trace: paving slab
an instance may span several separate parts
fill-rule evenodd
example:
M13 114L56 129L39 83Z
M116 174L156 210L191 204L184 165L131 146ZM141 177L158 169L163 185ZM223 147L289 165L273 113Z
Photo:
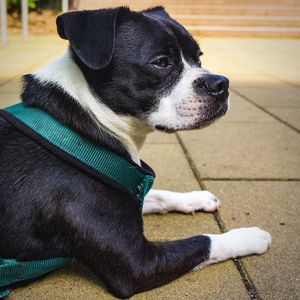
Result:
M272 108L281 109L289 108L293 109L296 108L300 108L300 89L295 87L289 86L283 83L253 82L251 83L233 82L233 88L234 88L255 103L265 108L270 111Z
M0 64L1 68L0 77L0 86L12 79L32 71L45 64L64 52L67 46L67 42L54 35L46 36L39 36L31 35L27 42L22 41L22 37L11 35L8 40L8 46L5 48L0 48Z
M149 144L176 144L178 143L175 134L168 134L156 131L151 133L147 136L146 143Z
M194 178L188 164L180 147L178 144L148 144L141 150L141 155L142 159L146 161L156 172L156 177L154 185L154 188L164 189L174 191L182 192L186 192L200 189L198 184Z
M300 138L298 134L275 120L271 121L271 117L253 106L248 112L249 104L237 97L232 96L232 109L228 113L228 119L231 122L225 121L226 117L208 128L198 131L183 132L179 134L188 150L203 178L275 178L279 179L300 177ZM236 108L240 112L239 117L235 110L235 103L239 103ZM257 114L256 118L251 117L252 114Z
M2 108L11 105L20 101L20 97L22 84L21 78L16 78L18 79L11 80L1 86L0 87L0 108Z
M18 94L19 96L21 89L22 85L22 81L21 77L18 77L18 78L11 80L4 84L0 86L0 93L14 94Z
M167 285L161 287L132 297L132 299L168 299L171 297L176 300L187 299L249 299L249 297L239 274L232 261L228 261L221 264L210 266L198 272L191 272ZM70 270L65 269L54 273L25 287L19 288L14 290L9 298L13 300L29 299L33 300L64 299L114 299L105 289L101 283L96 282ZM155 185L156 188L184 191L198 190L199 186L194 178L189 166L179 145L173 144L147 144L142 152L142 156L156 171L158 176ZM172 240L201 234L202 233L220 233L211 213L197 213L195 216L176 213L171 213L164 215L144 216L145 228L145 235L152 240Z
M239 278L236 274L231 274L234 269L232 261L228 261L218 265L213 265L197 272L191 272L180 278L162 287L136 295L129 299L138 300L147 300L160 299L158 300L173 299L177 300L186 299L219 299L242 300L248 300L249 298ZM15 289L7 299L10 300L22 300L26 299L31 300L76 300L95 300L104 299L111 300L116 298L106 291L105 287L100 282L96 282L88 279L71 270L61 270L55 272L48 276L35 282L30 285Z
M17 103L20 102L20 97L14 94L9 94L1 93L1 90L0 92L0 98L1 96L0 105L0 109Z
M246 68L236 63L227 60L215 53L209 52L203 56L203 66L208 69L216 73L222 74L226 76L230 79L230 86L243 94L249 98L254 102L266 108L271 107L282 107L287 108L300 107L300 103L299 99L300 95L300 90L298 87L292 86L287 83L271 78L264 74L260 74L255 71ZM218 64L218 61L223 62Z
M254 256L243 258L242 261L254 283L262 299L299 299L300 291L300 267L299 262L300 258L299 243L300 217L300 204L299 200L300 188L299 182L231 182L206 181L205 184L207 188L220 196L223 205L220 210L220 214L227 230L238 227L258 226L268 231L272 234L272 245L268 252L261 256Z
M296 128L300 131L300 108L271 108L267 110L269 111L280 118L282 120Z
M233 91L230 91L230 104L229 109L224 117L215 123L217 124L221 121L227 123L251 123L255 124L268 123L273 123L275 122L274 118L262 111L258 109L252 104L244 100L244 98L240 96Z
M232 62L234 62L238 65L257 72L263 74L267 75L272 78L278 79L296 85L300 85L300 67L299 63L300 53L300 40L272 39L274 40L252 39L205 39L203 43L208 53L211 51L216 52ZM274 48L279 50L275 51L274 52Z
M254 39L231 39L230 41L226 40L227 44L234 44L235 51L238 47L243 50L239 52L241 55L246 52L247 57L263 59L264 71L267 71L267 69L270 65L275 64L285 68L295 68L300 67L300 61L297 59L290 59L291 52L293 56L299 55L300 47L299 39ZM267 52L267 55L257 55L257 53L261 53L262 48L264 52ZM226 53L232 53L233 49L229 49ZM283 75L283 72L277 75ZM281 78L286 80L286 77ZM300 70L294 70L298 72ZM236 54L236 51L233 52Z
M99 299L117 299L107 293L104 287L101 283L90 280L73 271L73 269L61 269L63 270L56 271L47 276L28 285L13 289L7 300L22 300L26 299L31 300L50 300L54 299L60 300L73 299L83 300L90 299L88 300Z
M297 133L286 130L285 126L280 124L265 124L239 123L238 127L223 122L196 135L192 133L182 133L180 135L203 178L257 178L261 179L268 178L284 179L293 178L300 178L299 170L300 168L300 139Z
M300 46L300 41L280 40L245 39L204 39L199 41L202 48L205 54L203 57L203 65L214 72L223 74L229 77L231 82L231 88L265 109L284 121L300 130L298 116L294 113L288 114L286 108L300 108L300 68L296 66L300 60L300 51L296 51ZM281 45L287 43L287 47ZM272 51L273 47L278 51ZM296 61L294 65L290 62ZM268 56L272 57L271 61ZM275 107L276 110L270 109Z
M25 42L18 36L13 35L9 37L7 48L0 48L0 64L1 68L0 75L0 108L2 108L20 101L22 82L21 76L25 74L33 72L42 66L48 63L63 53L66 49L67 44L66 41L59 39L59 37L53 35L47 36L37 36L31 35L28 42Z

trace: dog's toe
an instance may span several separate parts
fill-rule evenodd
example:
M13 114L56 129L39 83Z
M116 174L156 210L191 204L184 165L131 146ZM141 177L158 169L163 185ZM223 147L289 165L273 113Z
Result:
M193 191L195 192L186 193L182 195L181 201L177 201L177 209L180 211L187 213L194 213L195 211L199 211L199 210L208 212L212 212L216 211L221 204L220 200L208 191Z

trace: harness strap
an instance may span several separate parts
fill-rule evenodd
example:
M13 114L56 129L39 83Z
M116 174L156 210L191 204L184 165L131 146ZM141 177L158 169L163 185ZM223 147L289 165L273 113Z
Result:
M117 154L86 139L77 132L59 121L45 111L39 108L26 106L22 102L0 111L0 115L13 125L52 152L68 162L98 178L99 179L130 194L137 199L142 210L144 198L153 185L155 175L152 169L146 163L142 161L140 166L131 161L126 160Z
M55 258L42 260L30 261L25 261L21 262L14 259L0 259L0 298L3 298L9 295L10 291L6 288L13 284L27 280L33 279L41 276L62 267L69 266L72 260L69 258Z

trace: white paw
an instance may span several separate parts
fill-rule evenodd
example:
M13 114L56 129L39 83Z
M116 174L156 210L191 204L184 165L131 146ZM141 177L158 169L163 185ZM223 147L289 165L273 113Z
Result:
M209 257L209 260L206 264L225 260L230 258L234 258L254 254L261 254L266 252L272 241L271 234L257 227L250 227L248 228L240 228L231 230L223 234L213 235L208 235L211 240L211 249Z
M268 248L271 244L272 239L271 234L257 227L250 227L248 228L240 228L231 230L223 235L225 239L226 237L227 243L231 243L232 253L233 257L243 256L253 254L261 254L267 251Z
M208 212L213 212L217 210L221 203L220 200L211 193L207 191L194 191L192 192L186 193L182 193L174 204L176 210L179 211L186 213L193 213L196 211L200 210Z
M207 191L197 191L185 193L175 192L160 190L150 190L150 191L145 198L143 210L143 214L152 213L165 213L171 211L177 211L185 213L194 213L195 211L202 210L208 212L212 212L218 209L221 203L219 199L214 196L214 195Z

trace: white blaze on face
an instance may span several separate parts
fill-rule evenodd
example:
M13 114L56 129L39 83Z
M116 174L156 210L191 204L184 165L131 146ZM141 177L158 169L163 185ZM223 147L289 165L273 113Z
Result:
M201 107L204 107L204 103L201 101L201 97L195 93L193 86L194 81L203 75L209 73L207 70L196 66L189 65L182 56L182 59L184 66L181 76L178 82L168 94L163 96L159 101L158 107L156 107L156 110L149 115L148 120L150 126L155 127L159 126L165 128L176 130L183 129L191 127L198 122L201 116Z

